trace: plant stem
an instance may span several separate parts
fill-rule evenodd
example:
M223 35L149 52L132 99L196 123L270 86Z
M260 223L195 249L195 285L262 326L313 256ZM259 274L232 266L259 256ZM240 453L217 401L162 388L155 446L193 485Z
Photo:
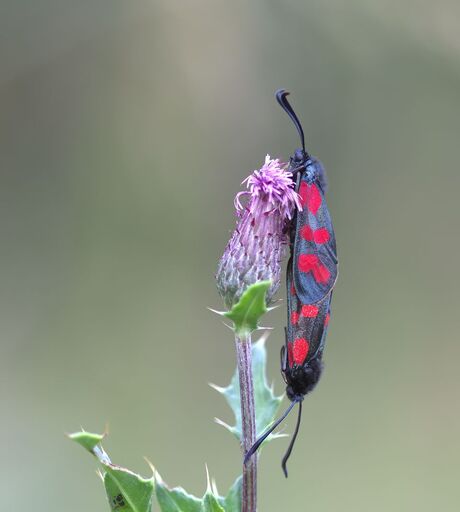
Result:
M256 432L255 409L252 369L252 349L251 334L241 336L235 336L238 372L239 376L241 410L242 428L242 437L241 444L243 455L249 450L256 440ZM257 453L250 458L247 464L243 464L242 505L241 512L256 512L257 508Z

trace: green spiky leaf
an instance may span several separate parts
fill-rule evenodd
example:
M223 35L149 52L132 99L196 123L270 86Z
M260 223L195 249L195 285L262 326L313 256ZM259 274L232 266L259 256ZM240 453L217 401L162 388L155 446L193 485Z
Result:
M226 510L220 505L218 496L214 495L214 493L210 490L206 492L203 498L201 512L233 512L234 509Z
M154 484L153 479L145 479L138 475L124 468L107 464L103 464L106 471L104 477L104 483L109 504L113 510L119 510L125 512L150 512L151 508L152 496L154 489Z
M186 492L183 488L179 487L169 489L165 484L157 472L155 473L156 495L160 508L161 512L200 512L202 508L202 500Z
M155 472L155 484L157 500L160 506L161 512L241 512L241 491L242 479L240 476L231 487L226 497L219 496L215 484L211 485L208 478L208 486L205 495L200 499L188 493L183 488L179 487L170 489L163 481L158 473L159 472Z
M271 285L271 281L260 281L248 287L240 299L238 303L234 305L230 311L224 313L224 316L233 321L236 334L240 336L246 335L257 329L259 320L268 310L266 306L266 294Z
M105 434L97 434L88 432L81 430L83 431L76 432L68 435L68 437L76 442L91 453L93 453L95 447L101 443L105 436Z
M109 504L112 511L125 512L151 512L152 506L152 497L155 489L161 512L241 512L241 476L237 479L225 497L219 496L215 484L211 485L208 478L208 485L205 495L200 499L188 493L182 488L178 487L171 489L165 484L157 471L151 478L146 479L127 469L113 464L101 444L106 434L101 435L82 431L68 435L71 439L83 447L97 458L100 465L100 475L103 480Z
M73 440L82 446L95 456L98 460L101 468L101 475L103 479L110 508L114 511L127 512L151 512L151 507L152 497L154 489L154 478L147 479L122 467L114 465L103 449L101 443L105 435L94 434L83 431L68 435Z
M236 480L232 486L229 490L225 498L220 498L219 501L221 505L226 512L234 512L232 511L240 512L241 508L242 492L242 478L240 475Z
M274 419L276 415L283 398L274 394L273 387L268 385L266 377L266 367L267 357L265 343L268 336L264 335L252 347L252 363L255 405L256 411L256 424L257 436L264 432L266 428ZM235 416L235 426L228 425L220 420L215 420L222 425L235 435L240 442L242 433L239 384L238 372L236 371L232 378L230 385L224 388L212 385L217 391L224 395ZM283 436L282 434L272 434L268 439Z

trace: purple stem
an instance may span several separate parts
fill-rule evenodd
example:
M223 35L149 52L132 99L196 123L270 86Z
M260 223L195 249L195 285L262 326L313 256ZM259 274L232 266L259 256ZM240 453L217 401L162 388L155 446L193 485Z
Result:
M239 376L241 410L242 430L241 447L244 455L256 441L256 428L255 411L254 394L252 370L252 349L251 334L235 336L238 372ZM256 512L257 508L257 453L243 466L242 505L241 512Z

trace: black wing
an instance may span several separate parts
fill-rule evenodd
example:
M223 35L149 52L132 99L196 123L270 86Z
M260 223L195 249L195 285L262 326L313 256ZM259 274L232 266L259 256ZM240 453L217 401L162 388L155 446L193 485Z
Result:
M303 304L315 304L322 301L331 291L336 281L338 273L338 263L335 237L331 217L327 206L323 189L323 177L322 170L318 161L312 161L311 166L313 170L309 169L308 165L301 179L298 192L301 198L302 210L297 212L296 219L295 236L293 250L293 274L296 293Z
M331 293L322 300L313 304L303 304L296 292L293 279L293 268L292 259L289 262L287 271L288 317L288 326L286 330L287 354L287 361L289 368L295 364L301 365L315 357L320 350L322 352L324 346L329 315L331 298Z

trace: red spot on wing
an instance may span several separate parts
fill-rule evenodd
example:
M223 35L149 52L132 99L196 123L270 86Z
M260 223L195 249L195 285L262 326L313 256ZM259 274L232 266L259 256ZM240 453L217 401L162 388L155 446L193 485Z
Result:
M307 206L308 210L315 215L320 207L322 202L321 194L318 188L314 183L309 185L304 181L300 184L299 191L300 199L302 207Z
M318 187L314 184L313 184L309 186L309 191L307 199L307 206L310 211L311 212L312 212L315 216L321 204L322 200L321 194L318 189Z
M314 241L318 244L324 244L328 242L330 238L330 236L329 231L325 228L319 228L313 232L313 237Z
M294 311L291 314L291 323L295 325L298 321L299 320L299 316L298 312Z
M308 184L304 181L302 181L299 188L300 204L301 202L302 207L305 207L307 203L308 198L309 190Z
M306 358L308 353L309 347L309 343L306 339L302 338L297 338L299 339L295 339L292 350L292 355L294 363L298 365L302 365Z
M288 361L289 367L292 367L293 365L293 343L288 343L287 347L288 351Z
M301 254L298 259L298 267L301 272L307 273L312 271L314 279L319 283L325 283L329 280L330 276L330 272L327 267L322 264L317 255L313 254Z
M330 238L330 232L325 228L321 228L314 230L308 225L306 225L301 228L300 235L304 240L309 242L313 241L317 244L324 244L328 242Z
M307 272L311 271L317 266L319 261L317 256L314 254L301 254L298 259L298 264L299 270L303 272Z
M328 312L325 318L324 325L324 327L327 327L329 323L330 319L330 313Z
M303 305L301 311L302 316L309 318L314 318L318 315L319 309L318 307L312 304L308 305Z
M326 283L329 279L330 277L330 273L327 267L323 265L319 264L312 269L313 275L315 279L318 283Z
M291 283L290 290L291 295L296 295L296 291L295 289L294 282L292 279Z
M301 233L300 233L302 238L307 241L313 241L314 239L314 233L310 226L308 225L304 225L301 229Z

